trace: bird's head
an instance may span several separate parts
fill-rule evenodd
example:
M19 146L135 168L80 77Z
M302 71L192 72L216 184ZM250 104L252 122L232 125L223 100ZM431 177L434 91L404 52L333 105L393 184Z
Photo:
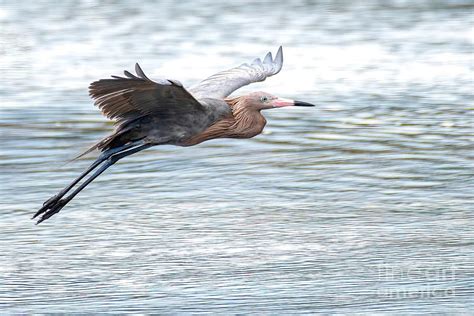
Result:
M247 95L243 96L237 98L239 103L245 108L249 108L260 111L266 109L278 108L290 106L315 106L309 103L283 98L278 97L265 92L254 92Z

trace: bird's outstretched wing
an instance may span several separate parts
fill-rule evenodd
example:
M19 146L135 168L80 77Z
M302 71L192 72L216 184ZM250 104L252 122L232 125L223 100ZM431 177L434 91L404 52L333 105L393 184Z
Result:
M135 64L136 76L127 71L123 71L126 77L112 76L113 79L101 79L90 84L89 89L89 94L95 101L95 105L97 105L105 116L116 121L119 124L149 114L166 117L203 109L203 106L184 88L180 82L173 80L164 80L152 81L146 76L138 64Z
M283 58L282 47L280 46L274 60L270 51L267 54L262 62L259 58L256 59L250 64L245 63L237 67L217 73L209 77L190 89L190 91L196 98L224 98L228 96L234 91L246 85L256 82L264 81L268 77L272 76L280 72L283 64Z

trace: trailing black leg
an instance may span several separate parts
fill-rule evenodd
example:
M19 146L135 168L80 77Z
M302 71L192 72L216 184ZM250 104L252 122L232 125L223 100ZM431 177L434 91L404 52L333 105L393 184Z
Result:
M140 145L141 143L137 144L131 143L120 147L110 149L104 152L78 177L70 184L58 193L43 203L43 205L35 214L32 218L34 219L39 215L45 212L54 205L82 179L93 170L112 155L117 152L125 150L134 146Z
M107 169L119 160L125 157L150 147L153 145L149 144L142 144L130 149L114 153L109 156L106 160L102 160L103 164L83 183L69 195L65 198L55 200L54 203L50 204L42 213L43 213L42 217L38 220L37 225L57 213L68 203L81 191L96 178L101 174ZM41 213L36 213L35 217L40 214ZM81 175L83 178L86 175ZM89 172L93 169L89 170L88 168ZM65 195L63 194L61 197Z

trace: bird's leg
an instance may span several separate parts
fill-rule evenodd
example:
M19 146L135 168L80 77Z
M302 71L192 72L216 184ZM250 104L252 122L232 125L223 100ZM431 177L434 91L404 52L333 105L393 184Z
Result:
M57 213L68 203L81 191L96 178L101 174L107 169L119 160L125 157L143 150L152 146L152 144L142 144L138 146L124 151L123 151L110 155L100 167L83 183L69 195L65 198L61 199L49 207L44 213L37 223L38 224L52 216Z
M84 172L71 183L57 194L52 197L43 203L43 206L37 211L33 217L34 218L44 212L55 204L68 192L81 180L88 174L98 166L112 155L116 153L137 145L137 143L132 143L119 147L110 149L103 152Z

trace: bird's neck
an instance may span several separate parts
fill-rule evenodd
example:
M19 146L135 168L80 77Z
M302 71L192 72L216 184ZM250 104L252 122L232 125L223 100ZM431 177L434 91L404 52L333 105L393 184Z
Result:
M212 125L202 132L182 142L181 146L192 146L207 140L219 138L251 138L261 133L266 123L266 121L260 111L247 107L241 103L233 102L234 98L230 103L229 100L225 100L232 110L232 115L226 117L216 122Z
M236 102L228 103L232 110L233 115L234 119L234 124L232 124L231 131L232 137L239 138L250 138L255 136L261 133L266 123L266 121L264 117L259 110L252 107L246 106L244 102L239 102L240 100Z

